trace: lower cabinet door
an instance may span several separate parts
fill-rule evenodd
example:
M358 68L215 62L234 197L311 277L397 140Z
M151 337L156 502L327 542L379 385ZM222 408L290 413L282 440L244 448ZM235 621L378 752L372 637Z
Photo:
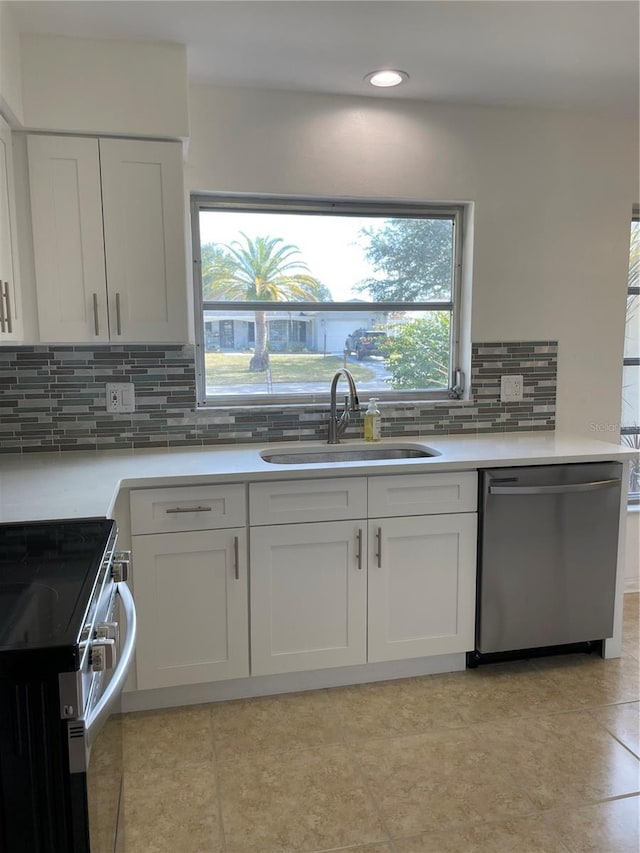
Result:
M248 611L246 533L245 528L132 536L134 594L138 616L138 635L136 655L138 689L157 688L248 676Z
M258 527L251 529L251 669L253 676L361 664L366 662L366 521L337 521Z
M374 662L468 651L474 647L476 555L476 535L477 517L474 513L398 518L369 519L368 627L368 661Z

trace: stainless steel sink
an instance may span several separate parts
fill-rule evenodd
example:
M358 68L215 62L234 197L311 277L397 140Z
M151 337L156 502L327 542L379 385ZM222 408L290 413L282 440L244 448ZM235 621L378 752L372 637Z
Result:
M274 464L303 464L376 460L412 459L439 456L438 452L430 448L392 447L360 448L340 447L333 446L329 449L323 449L299 451L284 451L280 450L270 451L263 451L260 455L263 461Z

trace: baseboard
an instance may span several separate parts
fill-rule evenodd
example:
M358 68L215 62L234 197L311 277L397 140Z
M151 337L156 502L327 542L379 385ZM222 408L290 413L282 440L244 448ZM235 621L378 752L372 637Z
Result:
M324 688L465 670L466 664L465 653L457 653L399 661L367 664L355 666L247 678L192 685L186 685L148 690L127 691L122 694L122 712L149 710L293 692L298 692Z
M624 582L624 593L635 593L640 592L640 578L626 578Z

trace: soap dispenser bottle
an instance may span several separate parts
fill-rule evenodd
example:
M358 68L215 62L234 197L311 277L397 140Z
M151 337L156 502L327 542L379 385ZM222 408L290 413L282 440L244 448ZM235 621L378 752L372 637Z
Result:
M364 435L365 441L379 441L381 438L381 414L377 404L377 398L370 398L368 406L364 416Z

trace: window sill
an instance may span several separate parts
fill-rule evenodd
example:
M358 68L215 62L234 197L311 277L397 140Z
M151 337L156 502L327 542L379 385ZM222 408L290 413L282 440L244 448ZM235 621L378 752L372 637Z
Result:
M268 413L285 409L289 411L303 411L312 408L329 407L329 399L317 400L319 401L286 403L263 404L258 402L248 402L244 404L233 403L227 404L222 403L216 404L211 403L196 406L195 411L196 416L206 419L207 415L214 416L229 412L250 410L258 414L262 412ZM476 402L473 398L463 399L454 399L445 398L437 400L433 399L421 400L406 399L390 400L379 400L379 405L384 414L384 408L392 408L404 406L427 408L452 408L473 406ZM361 401L361 410L363 411L363 405Z

